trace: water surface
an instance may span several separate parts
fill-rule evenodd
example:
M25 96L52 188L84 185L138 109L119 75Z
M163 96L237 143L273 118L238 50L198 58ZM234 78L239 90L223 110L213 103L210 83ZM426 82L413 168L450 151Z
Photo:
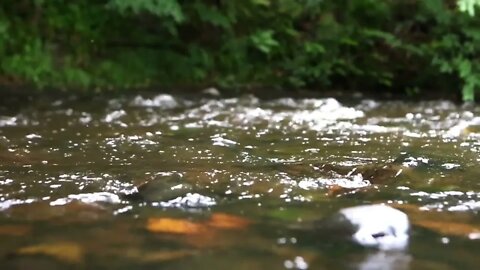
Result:
M190 269L475 269L480 262L476 252L480 245L480 198L479 169L480 108L459 106L447 101L411 102L362 100L343 102L332 99L285 98L262 100L252 96L221 98L162 94L115 98L43 98L26 102L3 102L0 109L0 264L8 269ZM371 203L385 203L406 211L414 225L408 250L401 252L384 252L358 247L347 241L330 237L310 226L310 221L323 218L344 207Z

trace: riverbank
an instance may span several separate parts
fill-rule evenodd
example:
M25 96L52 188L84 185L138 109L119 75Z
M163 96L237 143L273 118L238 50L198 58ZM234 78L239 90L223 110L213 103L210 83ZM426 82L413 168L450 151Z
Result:
M103 97L146 95L158 94L162 93L183 96L214 97L237 97L243 95L251 95L263 99L272 99L284 97L299 98L334 98L340 100L352 100L369 99L381 101L392 100L417 101L444 100L448 100L459 104L463 102L459 91L440 91L426 90L408 94L400 92L391 92L384 89L349 90L337 89L285 89L278 87L249 87L229 89L209 86L199 86L155 87L128 89L112 89L108 90L104 89L54 89L56 88L39 90L31 87L24 86L0 85L0 104L8 104L12 100L16 99L25 100L43 98L65 98L69 96L75 96L84 99Z

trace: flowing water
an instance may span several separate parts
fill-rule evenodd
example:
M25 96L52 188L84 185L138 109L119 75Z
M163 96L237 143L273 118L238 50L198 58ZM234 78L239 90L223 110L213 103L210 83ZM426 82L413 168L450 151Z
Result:
M29 100L6 99L0 102L0 261L1 269L353 269L476 269L480 262L476 252L480 245L480 166L480 107L462 107L446 101L412 102L353 100L285 98L261 100L253 96L230 98L160 94L117 98L41 98ZM391 252L359 247L339 236L329 235L309 222L326 217L344 207L374 203L388 204L408 213L412 226L408 250Z

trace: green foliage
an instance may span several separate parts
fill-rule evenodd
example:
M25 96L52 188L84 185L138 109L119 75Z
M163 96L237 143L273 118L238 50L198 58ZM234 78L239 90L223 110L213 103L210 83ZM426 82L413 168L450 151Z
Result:
M480 1L478 0L458 0L458 5L460 10L464 12L466 12L472 16L476 15L475 14L475 8L476 6L480 6Z
M273 50L277 47L279 47L279 43L273 38L273 31L271 30L261 30L251 35L251 40L254 46L255 47L262 52L266 54L271 54Z
M159 17L170 17L176 22L182 22L184 19L184 15L181 8L180 4L175 0L110 0L109 4L111 8L118 11L122 13L132 12L132 13L137 15L143 12L150 13Z
M73 1L49 0L21 1L6 0L0 2L0 82L28 83L37 87L74 88L131 88L155 85L218 85L232 88L248 86L279 86L287 88L309 88L314 89L339 88L360 90L369 89L414 94L430 90L456 91L461 88L464 100L472 100L476 90L480 88L480 20L474 16L480 0L433 0L411 1L367 0L169 0L143 0Z
M19 53L11 56L2 61L2 68L5 72L7 74L28 78L35 84L41 87L45 85L46 79L52 77L52 61L51 56L45 49L42 43L39 39L35 39L26 43L25 43Z

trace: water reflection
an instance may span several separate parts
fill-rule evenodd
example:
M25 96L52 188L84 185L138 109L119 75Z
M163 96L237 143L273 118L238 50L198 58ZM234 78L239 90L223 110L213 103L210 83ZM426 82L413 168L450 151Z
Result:
M360 270L382 270L386 269L399 270L406 270L411 269L410 266L412 259L410 255L403 252L393 251L379 251L375 252L370 252L365 255L364 259L357 262L352 262L352 268Z

